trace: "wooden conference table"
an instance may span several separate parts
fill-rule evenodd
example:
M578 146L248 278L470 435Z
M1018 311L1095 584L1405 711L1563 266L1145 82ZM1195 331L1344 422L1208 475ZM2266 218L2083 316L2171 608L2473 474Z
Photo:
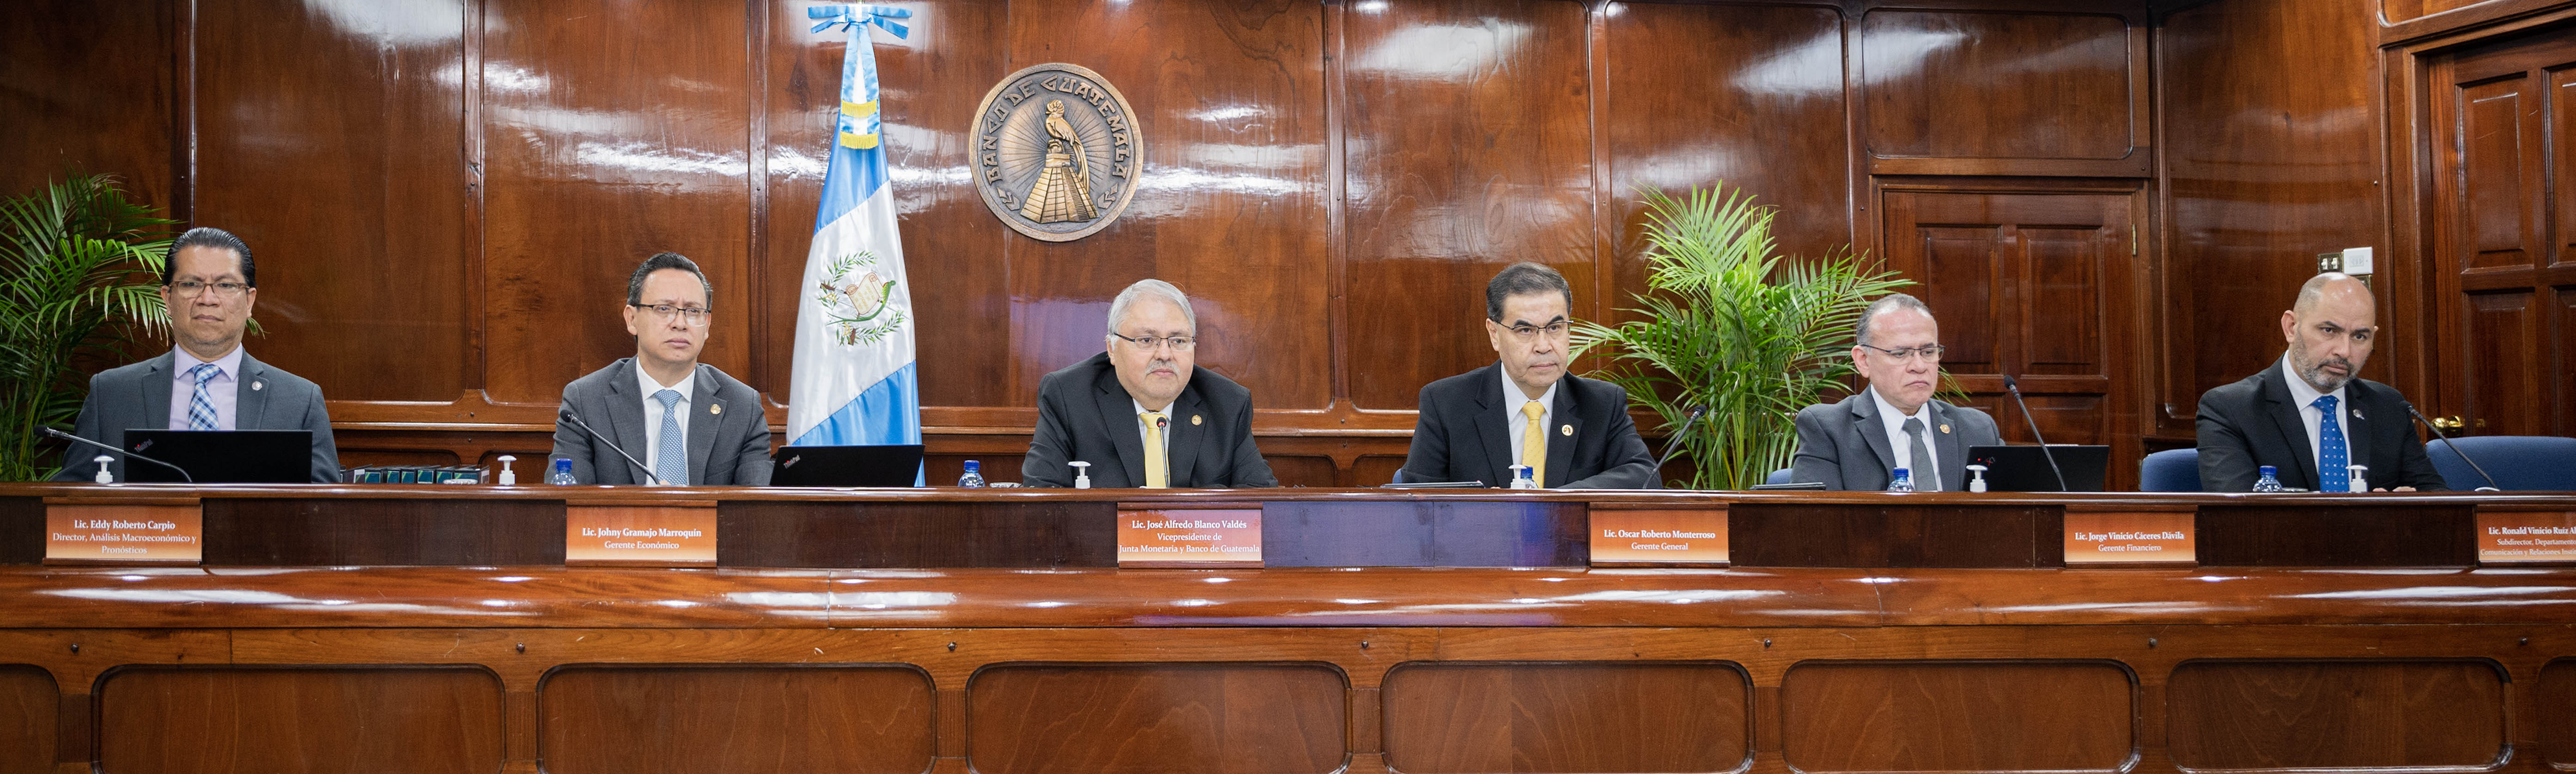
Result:
M1817 493L682 489L419 486L98 486L0 485L0 772L329 771L644 771L1305 773L2065 771L2349 769L2542 772L2576 767L2576 563L2564 559L2576 495L2082 495ZM1233 560L1257 536L1257 565L1193 569L1136 566L1175 558Z

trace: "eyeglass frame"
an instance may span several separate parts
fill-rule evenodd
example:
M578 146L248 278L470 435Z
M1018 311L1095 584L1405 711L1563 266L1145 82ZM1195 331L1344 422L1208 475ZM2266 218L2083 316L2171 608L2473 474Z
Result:
M1152 351L1167 346L1171 347L1171 352L1193 352L1198 338L1191 335L1130 337L1111 331L1109 335L1129 343L1145 351Z
M182 298L196 298L207 292L214 292L216 298L226 300L240 298L256 287L244 282L205 282L194 280L175 280L163 286L172 296ZM191 285L197 286L193 289L187 288ZM224 290L228 285L232 290Z
M1920 358L1922 362L1939 363L1947 347L1937 343L1902 349L1889 349L1866 344L1855 344L1859 347L1880 353L1898 362L1910 362Z
M644 304L630 303L626 305L642 311L654 313L659 320L670 320L674 314L680 315L688 325L693 327L704 326L711 322L713 309L709 307L690 308L667 304Z
M1503 331L1510 334L1517 342L1526 343L1534 341L1543 333L1551 338L1563 337L1570 334L1573 321L1566 319L1559 319L1545 325L1523 325L1519 326L1507 325L1501 326Z

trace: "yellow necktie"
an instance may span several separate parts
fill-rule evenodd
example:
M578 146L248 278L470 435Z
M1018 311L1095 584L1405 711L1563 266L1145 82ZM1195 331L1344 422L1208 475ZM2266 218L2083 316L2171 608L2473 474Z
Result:
M1145 412L1140 415L1145 425L1145 488L1165 488L1169 487L1168 467L1162 435L1161 420L1165 416L1158 412Z
M1532 468L1532 480L1542 488L1546 485L1545 470L1547 437L1542 416L1545 409L1540 402L1533 400L1525 403L1521 411L1528 419L1524 435L1524 444L1521 463Z

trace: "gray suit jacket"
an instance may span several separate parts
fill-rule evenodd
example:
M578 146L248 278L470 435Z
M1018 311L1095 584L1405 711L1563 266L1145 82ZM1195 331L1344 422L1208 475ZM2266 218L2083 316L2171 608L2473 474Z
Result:
M312 482L337 484L341 480L336 448L322 392L315 383L261 362L245 351L236 381L235 430L309 430L312 434ZM102 372L91 379L89 390L72 433L122 448L126 429L167 429L170 418L176 352L166 352L157 357ZM58 481L91 481L96 469L90 460L102 453L94 447L74 443L66 453L63 470L53 478ZM109 465L118 482L127 480L123 456Z
M1791 464L1793 482L1824 482L1829 490L1883 491L1890 482L1895 457L1874 401L1865 392L1852 395L1837 403L1812 405L1798 413L1795 422L1800 444ZM1942 491L1964 491L1966 487L1966 447L2002 444L1995 421L1978 409L1957 406L1935 399L1926 404L1933 410L1926 436L1939 463Z
M1023 487L1070 487L1074 479L1068 461L1090 461L1087 473L1094 488L1128 488L1144 486L1144 448L1133 403L1104 352L1042 378L1038 391L1039 419L1021 472ZM1169 408L1168 477L1172 488L1278 487L1274 473L1259 452L1251 432L1253 412L1249 389L1206 368L1194 366L1190 381Z
M757 392L713 366L698 364L685 432L689 486L766 486L771 481L770 432ZM608 445L593 443L591 436L560 414L570 411L642 462L649 454L643 407L633 357L621 359L565 386L551 457L572 459L574 479L585 484L635 484L647 481L645 474ZM539 475L551 476L552 461Z

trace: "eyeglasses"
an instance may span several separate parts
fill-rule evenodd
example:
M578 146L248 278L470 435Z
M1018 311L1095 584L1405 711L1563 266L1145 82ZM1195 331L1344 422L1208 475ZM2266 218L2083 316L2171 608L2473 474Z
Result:
M647 305L643 304L629 304L629 306L652 313L662 320L670 320L675 314L684 316L688 325L697 326L706 324L710 317L712 310L704 307L680 307L664 304Z
M1131 343L1142 350L1153 350L1168 344L1174 352L1190 352L1194 347L1196 338L1188 336L1159 336L1129 337L1113 332L1109 335Z
M1543 334L1551 338L1566 336L1570 330L1571 322L1560 320L1544 326L1535 326L1524 324L1507 327L1506 330L1519 341L1528 342Z
M1858 346L1881 353L1894 360L1902 362L1919 358L1926 363L1938 363L1947 347L1935 344L1905 349L1887 349L1865 344Z
M244 294L250 286L245 283L233 282L224 282L208 283L190 280L170 282L167 286L174 296L192 298L211 289L217 298L224 299L236 298Z

